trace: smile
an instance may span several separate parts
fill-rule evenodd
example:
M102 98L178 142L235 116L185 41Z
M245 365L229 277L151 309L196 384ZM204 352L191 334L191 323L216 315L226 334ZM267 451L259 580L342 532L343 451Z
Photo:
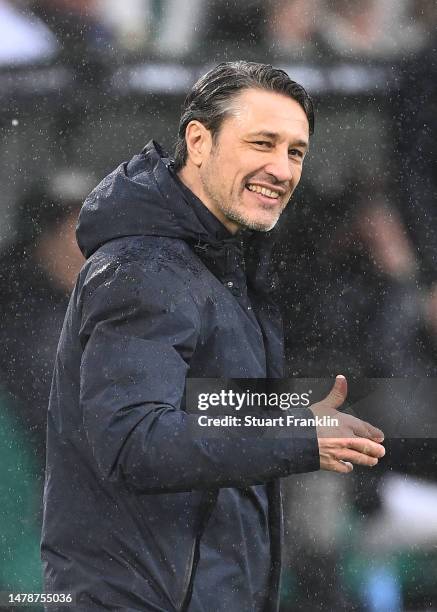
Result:
M261 186L253 184L247 184L247 189L251 191L262 195L272 199L276 199L279 198L279 193L277 192Z

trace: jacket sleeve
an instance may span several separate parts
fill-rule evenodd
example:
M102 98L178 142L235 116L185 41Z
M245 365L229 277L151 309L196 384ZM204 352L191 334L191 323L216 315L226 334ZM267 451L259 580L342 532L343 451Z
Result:
M86 435L101 476L116 482L123 482L143 492L178 491L258 484L292 473L319 469L318 445L315 430L311 428L307 437L261 440L254 437L240 438L198 439L189 425L187 413L180 408L191 356L199 339L201 324L198 308L181 280L167 270L149 272L136 263L120 268L83 299L80 338L83 350L81 362L80 403Z

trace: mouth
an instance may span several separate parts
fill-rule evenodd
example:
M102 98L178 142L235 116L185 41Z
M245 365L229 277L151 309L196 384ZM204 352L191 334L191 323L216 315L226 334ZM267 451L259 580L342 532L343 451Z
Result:
M283 196L283 192L278 190L278 191L253 183L249 183L244 187L261 202L270 206L281 203L281 196Z

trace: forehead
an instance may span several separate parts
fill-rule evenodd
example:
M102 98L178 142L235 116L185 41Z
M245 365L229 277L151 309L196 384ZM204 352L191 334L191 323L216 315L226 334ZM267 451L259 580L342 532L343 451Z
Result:
M299 103L286 95L260 89L246 89L236 96L232 105L233 109L228 124L229 129L237 130L242 136L247 132L270 132L275 133L286 139L294 139L298 138L308 141L309 135L309 124L305 112Z

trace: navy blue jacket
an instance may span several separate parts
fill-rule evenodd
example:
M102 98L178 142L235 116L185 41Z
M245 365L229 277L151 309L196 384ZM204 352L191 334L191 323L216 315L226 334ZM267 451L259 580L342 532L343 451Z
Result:
M74 610L131 610L209 612L262 612L277 610L281 551L281 513L279 477L319 468L318 444L314 429L304 438L199 440L194 437L182 405L186 377L264 378L282 376L283 347L279 314L271 298L275 276L268 270L274 233L250 233L243 238L232 235L172 173L171 163L153 141L141 154L121 165L95 188L82 207L77 232L78 242L87 259L71 297L58 348L49 407L46 478L42 546L46 591L73 591L78 597Z

